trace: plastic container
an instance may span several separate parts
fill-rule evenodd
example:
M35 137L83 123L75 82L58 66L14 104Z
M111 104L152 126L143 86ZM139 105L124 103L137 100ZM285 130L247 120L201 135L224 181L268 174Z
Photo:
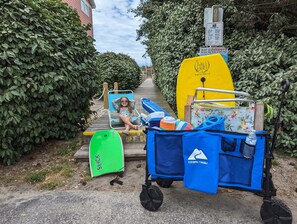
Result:
M149 120L148 125L150 127L160 127L160 124L161 118L153 118Z
M165 116L162 120L161 118L160 124L160 128L166 130L175 130L176 125L175 124L176 121L175 118L174 118L170 116Z

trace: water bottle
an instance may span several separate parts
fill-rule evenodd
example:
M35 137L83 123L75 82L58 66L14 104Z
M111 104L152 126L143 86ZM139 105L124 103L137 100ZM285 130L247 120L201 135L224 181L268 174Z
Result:
M246 138L242 154L245 158L249 159L253 158L254 153L257 139L256 138L255 130L252 130Z

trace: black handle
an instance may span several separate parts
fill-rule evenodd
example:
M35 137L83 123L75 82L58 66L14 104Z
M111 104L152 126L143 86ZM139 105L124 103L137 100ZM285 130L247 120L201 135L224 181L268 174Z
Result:
M285 79L281 81L280 88L281 92L284 93L288 91L290 86L290 83L288 79Z

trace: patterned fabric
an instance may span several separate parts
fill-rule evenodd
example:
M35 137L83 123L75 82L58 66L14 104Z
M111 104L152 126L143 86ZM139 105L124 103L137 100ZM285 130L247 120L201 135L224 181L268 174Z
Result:
M123 115L125 117L131 117L132 115L129 111L127 107L121 107L120 109L120 113L119 111L120 115Z
M254 104L252 104L248 107L242 107L210 108L203 108L198 105L200 104L195 103L192 105L191 112L191 124L194 128L198 126L205 121L207 117L213 114L224 117L225 119L225 130L228 131L243 133L248 133L253 129L254 125L254 118L255 108Z

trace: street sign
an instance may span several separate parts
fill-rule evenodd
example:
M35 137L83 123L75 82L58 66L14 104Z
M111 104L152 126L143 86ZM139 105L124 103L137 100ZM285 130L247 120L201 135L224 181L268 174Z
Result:
M206 24L205 35L205 45L208 46L222 46L223 44L223 22L215 22L213 23L208 23Z
M211 7L213 8L205 8L204 11L204 26L205 28L207 23L218 22L223 22L223 9L216 5L215 5Z
M200 56L212 54L220 53L222 57L223 57L226 63L228 64L228 49L224 47L203 47L205 48L200 47L200 52L199 54Z

